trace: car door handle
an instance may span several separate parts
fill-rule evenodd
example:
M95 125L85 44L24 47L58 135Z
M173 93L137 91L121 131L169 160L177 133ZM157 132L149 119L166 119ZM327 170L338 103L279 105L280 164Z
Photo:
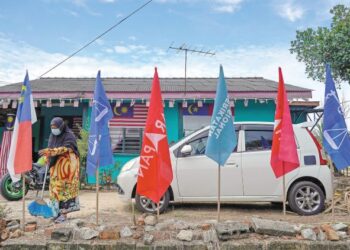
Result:
M229 162L225 164L229 166L234 166L238 167L238 164L237 164L233 162Z

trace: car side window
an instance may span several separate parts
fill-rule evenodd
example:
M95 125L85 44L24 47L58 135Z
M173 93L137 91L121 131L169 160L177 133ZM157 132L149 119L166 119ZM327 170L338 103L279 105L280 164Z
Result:
M271 130L245 130L245 147L246 151L247 151L270 150L272 146L272 141L273 131Z
M192 150L190 154L190 156L200 155L204 155L208 137L204 137L197 139L188 143L192 148Z

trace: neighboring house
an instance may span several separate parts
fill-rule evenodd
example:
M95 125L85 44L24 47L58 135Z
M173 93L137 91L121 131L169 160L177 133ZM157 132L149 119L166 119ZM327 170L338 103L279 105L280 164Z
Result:
M50 131L49 122L55 116L62 116L77 133L80 126L88 129L89 125L95 78L42 78L30 81L38 118L38 122L33 126L33 139L35 153L41 148L46 147ZM110 128L113 150L116 160L120 166L130 159L138 155L141 147L143 130L146 121L151 88L152 78L104 78L103 83L114 113L114 117L110 123ZM187 78L185 84L185 78L162 78L160 79L169 144L174 143L190 132L201 127L209 124L216 92L217 78ZM231 103L236 121L274 121L275 101L277 93L277 82L258 77L252 78L226 78ZM318 103L306 101L313 96L311 90L291 85L286 85L289 100L299 100L291 103L291 111L294 122L303 122L306 118L303 110L318 106ZM15 113L22 83L17 83L0 87L0 114ZM109 168L107 172L115 179L119 171Z

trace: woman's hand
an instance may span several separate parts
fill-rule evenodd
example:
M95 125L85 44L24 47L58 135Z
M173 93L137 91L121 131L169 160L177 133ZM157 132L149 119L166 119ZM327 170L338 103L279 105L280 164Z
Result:
M38 151L39 156L48 156L48 149L41 149L43 150L39 150L39 153Z

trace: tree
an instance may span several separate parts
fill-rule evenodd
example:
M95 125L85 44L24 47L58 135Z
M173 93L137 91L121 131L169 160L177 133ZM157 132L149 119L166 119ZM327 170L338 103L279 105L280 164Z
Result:
M330 63L332 67L333 78L338 82L343 81L350 83L350 8L346 7L343 5L337 5L330 10L330 12L333 16L330 28L324 27L318 27L317 29L307 28L306 30L302 31L297 30L295 40L291 41L291 53L296 55L298 62L303 61L306 65L306 72L308 77L314 80L324 81L325 75L325 62Z

